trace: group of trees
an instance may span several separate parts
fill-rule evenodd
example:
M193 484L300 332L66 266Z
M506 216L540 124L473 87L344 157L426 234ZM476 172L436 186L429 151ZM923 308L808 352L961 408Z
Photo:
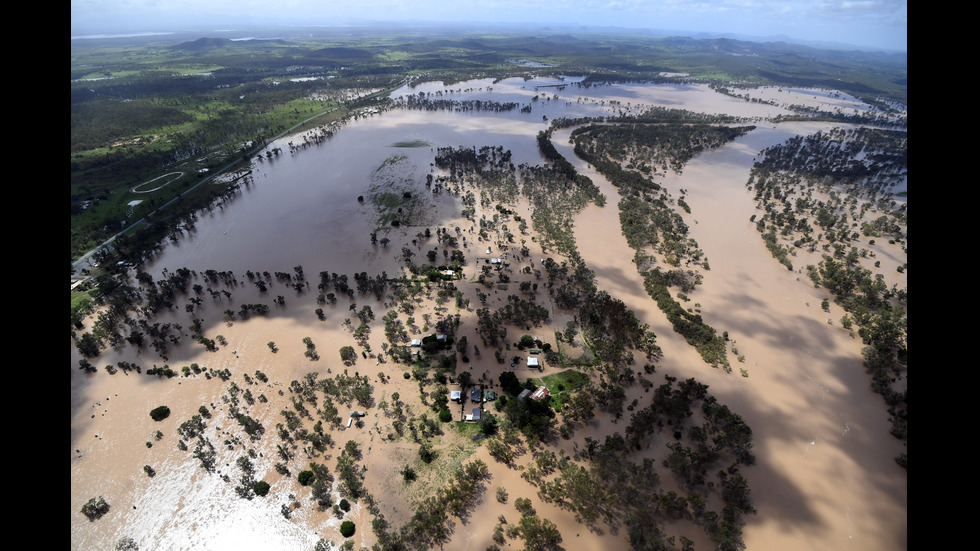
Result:
M806 136L798 136L765 150L763 158L757 162L746 185L753 192L761 213L756 222L774 256L781 259L798 249L821 253L819 263L807 265L807 272L814 285L825 287L847 313L841 323L849 331L854 325L865 346L862 352L873 390L883 396L891 417L893 436L907 441L907 390L897 390L895 383L907 374L907 289L885 284L885 275L864 266L875 256L875 239L888 238L891 244L901 244L901 253L907 255L907 205L894 199L890 190L907 180L907 133L873 128L835 129ZM907 463L907 454L895 459L904 467Z
M753 464L751 431L740 417L707 393L707 386L690 379L676 384L676 378L667 376L664 384L657 388L647 407L635 410L624 434L616 433L601 440L586 438L585 445L575 457L549 457L548 452L538 455L534 466L525 468L524 478L537 486L539 499L571 510L588 525L595 527L600 523L615 526L622 522L632 545L637 549L664 548L671 541L660 524L666 520L692 519L703 528L721 550L742 550L741 533L742 516L755 513L746 479L739 473L739 467ZM634 453L647 447L650 440L664 433L670 434L673 441L666 446L670 452L661 463L675 478L683 493L660 488L660 480L664 475L653 460L635 458ZM721 514L708 508L711 502L721 502ZM711 481L710 472L717 472L717 481ZM637 495L646 496L644 500L632 499ZM594 389L582 395L597 394Z
M690 292L701 279L695 271L649 269L655 254L666 264L679 268L681 264L708 269L707 261L696 242L688 237L688 227L681 214L675 211L669 196L651 177L652 172L680 171L693 156L705 150L716 148L750 131L755 127L733 127L707 123L733 122L727 118L713 118L684 111L655 108L643 116L617 120L617 124L592 124L578 128L572 133L576 155L596 167L621 192L620 220L627 242L637 253L637 262L648 292L672 322L673 328L695 347L706 361L715 365L728 366L726 345L715 329L704 323L700 315L691 313L677 302L669 288L676 285L683 292ZM683 210L690 212L689 205Z
M496 113L513 111L521 106L514 102L500 102L476 99L470 100L460 100L432 98L424 92L419 93L402 97L401 100L393 102L392 107L423 110L429 111L444 110L460 112L492 112Z

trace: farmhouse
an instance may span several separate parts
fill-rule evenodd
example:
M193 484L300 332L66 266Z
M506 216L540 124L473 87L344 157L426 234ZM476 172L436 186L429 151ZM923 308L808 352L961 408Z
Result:
M550 397L550 392L547 387L543 386L539 386L534 392L529 395L532 400L539 401Z

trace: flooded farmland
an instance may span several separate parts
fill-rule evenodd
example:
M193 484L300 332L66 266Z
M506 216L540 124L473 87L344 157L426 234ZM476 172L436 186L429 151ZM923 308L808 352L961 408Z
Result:
M347 371L371 376L375 406L367 410L363 426L329 428L335 445L318 460L334 466L346 442L355 441L364 457L365 483L387 519L396 526L410 520L418 497L402 479L401 468L416 457L416 449L392 437L388 412L377 404L398 394L410 417L427 411L407 367L364 356L351 368L342 364L336 350L352 342L351 318L368 305L379 320L367 341L376 353L385 341L379 318L397 302L387 297L340 297L335 305L318 305L315 289L306 292L277 281L264 293L246 277L246 271L291 272L300 265L314 283L319 272L402 276L407 255L425 256L420 231L446 227L465 239L463 277L455 284L470 305L452 310L436 294L418 302L413 316L420 327L448 310L460 316L460 335L478 344L476 307L507 298L499 286L480 299L477 258L499 255L519 266L547 256L539 240L527 239L528 255L481 239L472 221L462 216L467 188L433 190L425 181L446 175L433 163L438 148L499 146L511 152L513 164L543 165L535 136L557 118L635 115L655 106L740 117L757 129L658 179L669 192L687 196L691 232L712 262L693 298L711 324L729 332L745 357L746 376L711 367L678 335L647 293L619 225L616 188L571 152L568 129L555 131L554 144L609 199L604 207L589 205L574 217L576 246L600 288L626 303L655 334L664 353L656 371L684 379L694 376L747 421L753 432L756 465L745 469L757 514L748 517L743 536L747 549L907 549L907 476L892 460L903 448L888 432L887 412L870 387L860 359L860 344L818 307L824 295L803 277L772 259L750 220L756 205L744 186L757 153L790 137L830 127L824 123L769 123L762 120L787 112L780 105L816 95L804 90L766 91L771 103L753 103L714 92L708 86L627 84L584 87L573 77L534 80L474 81L445 86L429 83L396 91L391 97L481 102L474 111L401 109L363 115L320 144L296 149L300 136L279 139L280 154L254 161L236 198L200 216L194 231L167 246L145 269L156 279L182 268L232 272L231 298L209 299L192 314L176 307L155 320L189 326L197 317L206 336L220 335L226 343L211 353L188 341L171 347L165 361L151 350L109 349L97 361L100 371L91 376L74 369L80 357L72 345L71 548L108 548L129 537L145 549L310 549L322 538L337 542L340 520L329 511L318 511L294 477L312 458L299 453L289 460L291 476L276 472L275 427L290 404L289 384L315 370L322 379ZM447 432L438 469L416 482L435 485L466 460L479 457L491 467L486 496L448 538L445 549L487 549L498 514L517 518L513 505L493 500L493 489L505 486L513 499L531 498L539 516L556 523L566 549L630 549L624 532L589 530L567 510L539 499L517 470L503 466L463 434ZM205 365L210 373L228 370L243 389L265 396L248 410L267 430L263 439L241 441L233 421L218 414L229 383L209 376L170 379L102 371L100 366L121 361L149 366ZM202 408L214 412L209 432L218 443L214 471L208 473L189 452L176 449L179 426ZM383 212L372 196L389 187L420 201L406 224L382 226ZM240 474L235 458L248 454L257 479L271 483L269 497L240 498L232 487ZM560 448L572 455L578 442L625 428L603 412ZM362 501L344 516L356 522L355 547L375 544L370 514ZM488 352L463 365L476 378L495 382L504 367ZM77 512L90 497L104 495L112 507L100 521L89 522ZM242 304L267 303L279 295L268 316L228 319ZM146 412L165 403L173 413L157 423ZM303 355L307 336L323 357L316 362ZM553 320L536 331L548 336L565 328ZM357 405L337 405L345 421ZM510 103L519 107L497 112L486 106ZM691 535L701 549L712 545L706 537ZM530 216L530 207L522 203L515 210ZM144 465L153 465L155 476L144 475ZM854 98L838 98L848 109ZM644 397L638 387L628 399Z

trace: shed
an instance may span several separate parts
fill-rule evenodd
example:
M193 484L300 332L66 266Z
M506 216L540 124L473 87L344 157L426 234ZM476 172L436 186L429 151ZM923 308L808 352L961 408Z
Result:
M410 345L414 347L418 347L421 346L422 342L420 339L412 339Z
M518 400L522 401L530 395L532 391L528 389L524 389L518 396Z

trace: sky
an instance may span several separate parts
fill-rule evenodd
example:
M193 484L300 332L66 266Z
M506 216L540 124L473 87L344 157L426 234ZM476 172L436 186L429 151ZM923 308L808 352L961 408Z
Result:
M779 38L852 44L856 46L907 51L907 0L479 0L472 2L437 0L224 0L71 0L71 36L135 31L169 32L191 25L201 29L229 30L242 25L283 24L340 25L355 23L369 25L373 22L440 22L527 23L555 26L601 26L676 31L680 34L706 33L730 33L746 37Z

